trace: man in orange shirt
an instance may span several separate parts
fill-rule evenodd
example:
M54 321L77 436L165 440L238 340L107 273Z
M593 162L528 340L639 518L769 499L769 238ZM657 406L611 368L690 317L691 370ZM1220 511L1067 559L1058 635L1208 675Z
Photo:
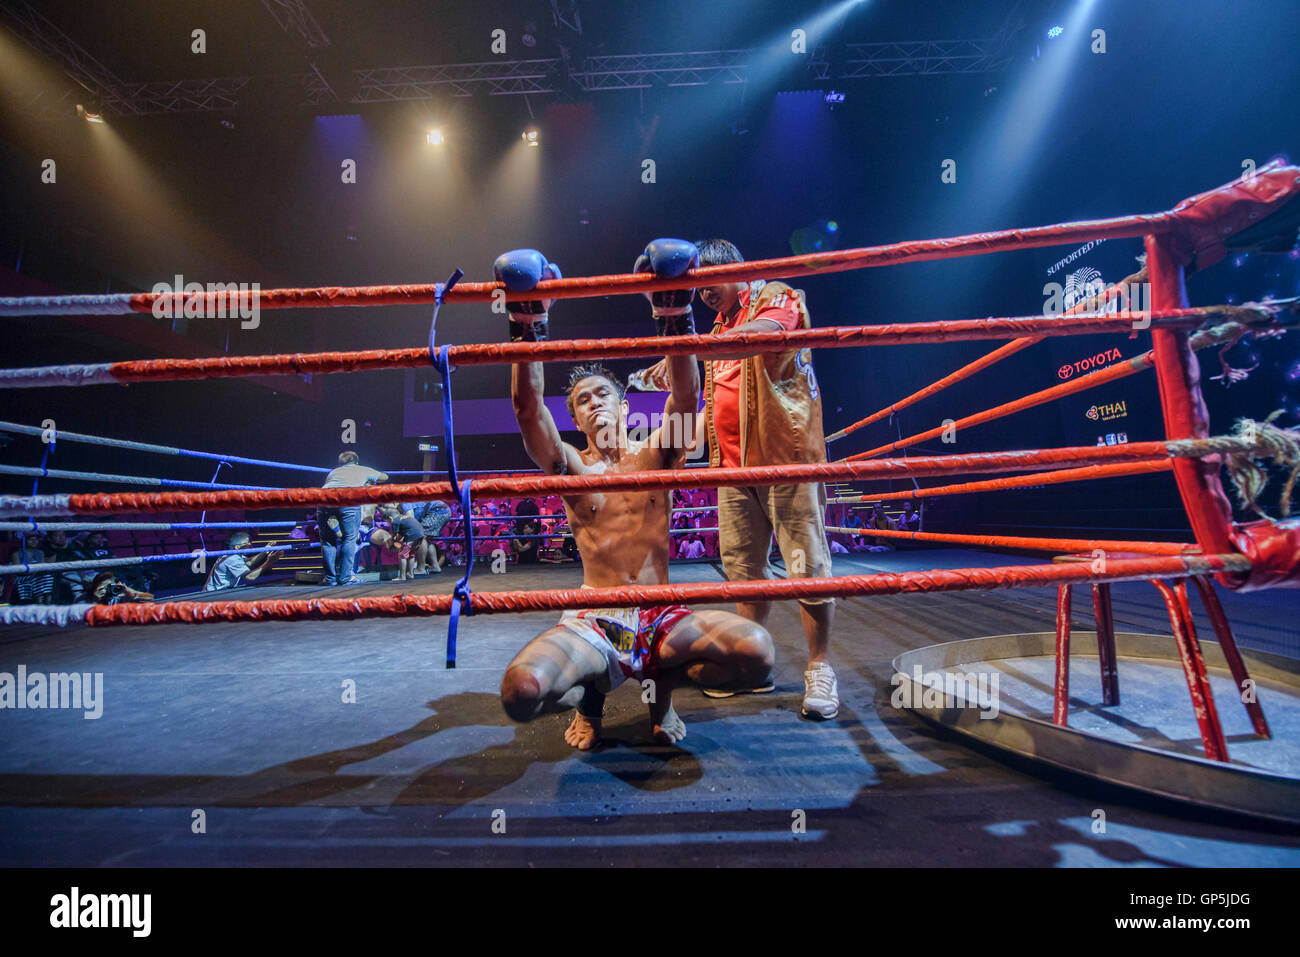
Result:
M711 467L745 467L826 462L820 392L811 363L811 350L806 348L773 353L738 353L705 361L705 415L699 419L696 445L708 438ZM830 576L832 564L824 524L825 494L821 482L767 487L718 488L719 551L728 580L750 580L776 577L768 561L772 534L776 536L789 578ZM751 283L720 283L697 289L703 302L717 313L711 332L716 335L811 328L803 293L783 283L758 281ZM834 599L800 599L801 619L809 650L802 714L819 719L835 718L839 705L836 675L827 659L834 612ZM725 239L697 242L701 267L743 261L739 250ZM737 613L759 624L767 622L769 602L737 603ZM643 372L643 381L663 388L665 361ZM713 697L724 697L735 692L705 690ZM769 685L754 691L772 691Z

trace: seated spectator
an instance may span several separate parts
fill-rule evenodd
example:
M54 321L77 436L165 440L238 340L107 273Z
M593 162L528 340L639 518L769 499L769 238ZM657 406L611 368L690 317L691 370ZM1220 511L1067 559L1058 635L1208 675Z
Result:
M65 560L76 561L90 561L111 558L113 553L107 546L107 536L101 531L92 531L82 539L78 545L73 546ZM70 573L76 576L80 584L79 600L89 601L88 593L97 573L97 569L89 568ZM122 572L119 578L135 578L129 572ZM138 587L143 583L135 579L132 583Z
M55 573L45 572L28 573L15 577L13 604L36 604L47 605L53 603L55 580ZM10 563L14 565L30 565L42 563L48 560L40 548L28 547L25 554L21 548L12 553Z
M150 593L134 590L119 580L112 571L103 571L96 575L89 584L85 600L104 605L150 601L154 596Z
M868 547L868 543L865 537L861 534L851 533L849 537L849 550L855 552L865 551ZM848 517L845 522L845 527L853 529L863 529L865 526L862 516L860 512L854 511Z
M877 502L872 505L872 510L866 521L866 528L871 529L891 530L896 528L894 522L884 513L882 504ZM892 549L891 539L868 536L869 545L866 551L875 552L884 552Z
M52 604L67 604L78 600L84 589L84 585L78 572L74 571L54 572ZM79 560L78 550L68 543L66 533L62 531L53 531L46 536L43 549L46 562L60 562Z
M690 532L685 537L685 541L680 544L678 554L680 558L689 559L696 559L704 557L704 546L700 539L698 532Z
M897 521L897 527L903 530L914 532L918 532L922 530L922 517L916 510L912 500L907 500L904 504L902 514Z
M884 512L882 503L874 502L865 524L868 529L881 529L888 530L896 528L893 522Z
M283 549L254 555L249 562L241 555L228 555L218 557L210 569L203 587L204 592L233 588L250 583L272 568L275 560L283 554ZM244 531L236 531L230 535L227 543L229 549L244 549L250 547L251 541L249 533Z
M895 530L897 527L894 521L885 513L882 502L876 502L872 504L872 509L867 518L866 523L867 528L872 529Z

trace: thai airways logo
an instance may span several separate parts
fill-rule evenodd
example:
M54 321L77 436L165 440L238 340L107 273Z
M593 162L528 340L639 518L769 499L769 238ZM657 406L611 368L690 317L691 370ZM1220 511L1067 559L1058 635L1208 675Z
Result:
M1091 406L1085 413L1086 417L1093 421L1108 421L1127 416L1126 403L1122 400L1114 403L1095 405Z

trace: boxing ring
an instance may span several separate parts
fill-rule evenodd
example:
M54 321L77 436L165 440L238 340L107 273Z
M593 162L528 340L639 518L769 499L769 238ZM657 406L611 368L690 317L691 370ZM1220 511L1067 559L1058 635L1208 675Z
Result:
M0 519L38 519L228 508L263 509L439 499L463 504L467 555L473 555L473 496L538 495L1024 473L921 490L922 495L991 491L1171 471L1193 532L1192 543L872 531L865 534L1051 553L1055 561L798 579L583 589L483 591L470 588L472 561L451 594L232 600L127 605L0 608L0 623L109 626L448 616L445 665L455 668L461 617L606 606L682 604L1057 587L1056 632L933 646L894 660L899 687L915 690L919 715L1024 756L1150 790L1170 761L1179 771L1161 794L1271 817L1300 817L1300 768L1283 775L1232 762L1211 685L1215 671L1226 668L1258 738L1271 736L1261 702L1247 693L1300 694L1293 663L1240 654L1211 582L1234 592L1300 587L1300 519L1236 523L1220 477L1222 465L1287 454L1292 434L1261 426L1213 435L1201 391L1196 350L1294 328L1300 318L1294 302L1189 307L1184 272L1211 266L1231 248L1274 251L1294 244L1300 201L1300 169L1274 162L1241 179L1187 200L1165 212L695 269L677 279L622 275L543 281L532 291L508 291L500 283L450 281L416 285L265 290L258 295L261 309L428 304L435 306L428 346L404 349L134 361L0 370L0 388L46 388L434 366L442 376L449 466L446 480L359 488L226 488L198 491L0 496ZM451 375L457 366L735 352L738 345L753 352L1006 340L991 353L828 438L834 442L1048 337L1148 332L1152 349L1131 360L959 420L957 428L973 426L1149 369L1156 370L1166 439L1122 445L882 458L940 433L936 429L824 464L584 475L461 477L456 468ZM1101 239L1143 237L1147 257L1143 271L1058 316L1019 316L752 333L720 339L707 335L438 346L436 312L443 303L625 295L763 278L780 279ZM1105 706L1119 705L1120 664L1147 657L1177 661L1188 687L1204 756L1141 753L1150 771L1129 781L1112 773L1124 760L1098 761L1088 733L1070 727L1070 663L1081 638L1096 638ZM969 702L947 689L936 704L911 674L1003 660L1051 660L1051 718L973 719ZM148 313L158 293L0 299L0 316ZM1115 632L1110 606L1112 584L1151 581L1167 608L1174 639ZM1071 632L1071 598L1074 585L1090 587L1099 627L1092 635ZM1197 637L1187 596L1189 579L1205 604L1219 642L1212 647ZM1105 311L1134 281L1150 283L1149 308L1137 313ZM175 294L177 304L218 309L222 294ZM1252 804L1251 787L1265 795Z

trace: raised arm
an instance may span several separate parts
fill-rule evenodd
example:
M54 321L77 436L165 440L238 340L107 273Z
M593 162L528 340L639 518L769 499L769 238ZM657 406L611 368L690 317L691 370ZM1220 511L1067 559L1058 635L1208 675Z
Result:
M256 580L263 574L271 569L276 559L283 555L283 550L277 550L272 552L255 555L248 564L249 570L243 578L243 582L250 582Z
M703 420L703 413L698 411L701 389L698 365L694 356L675 356L668 359L669 395L665 403L662 431L667 430L668 434L663 437L663 446L683 453L692 450L697 444L698 420Z
M670 356L665 360L669 395L665 403L662 426L651 435L651 445L663 451L665 465L678 465L687 451L695 446L696 420L700 396L699 366L694 354ZM650 243L634 265L634 272L652 272L660 278L674 278L699 265L698 249L692 243L674 239L657 239ZM691 304L695 289L684 289L648 293L658 336L695 334Z
M543 402L543 367L541 363L518 363L511 367L511 393L514 410L527 453L534 463L547 474L563 474L575 470L579 460L575 449L563 441L551 414Z
M511 393L513 407L527 453L536 465L548 474L562 474L579 469L580 460L575 449L562 440L551 414L544 404L544 377L542 363L514 363L511 372ZM511 292L532 290L540 280L560 277L559 269L536 250L515 250L501 255L494 264L494 274ZM508 303L510 337L512 342L547 340L550 299Z

